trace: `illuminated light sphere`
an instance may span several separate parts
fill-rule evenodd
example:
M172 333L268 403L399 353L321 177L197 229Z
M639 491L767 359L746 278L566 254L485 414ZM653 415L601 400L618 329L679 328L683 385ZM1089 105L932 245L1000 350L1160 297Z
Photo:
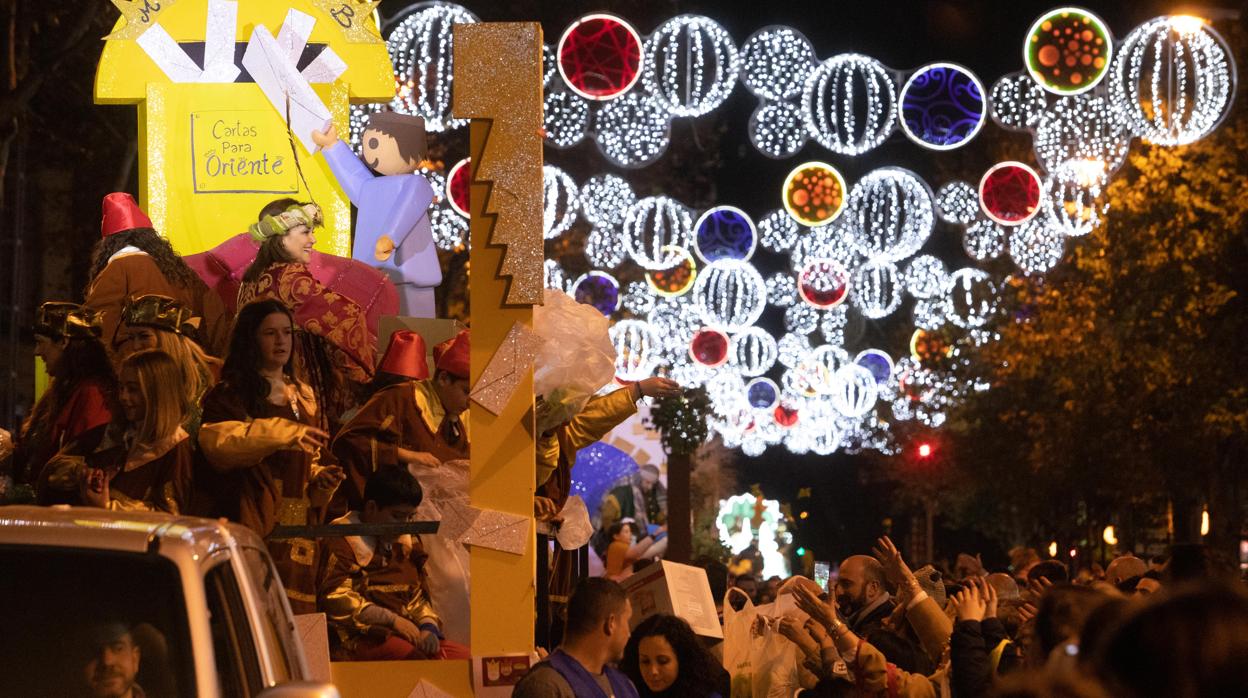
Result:
M790 333L785 333L777 342L778 355L777 360L784 366L792 368L809 355L812 349L809 338L805 335Z
M827 372L825 368L816 363L808 355L797 362L795 366L784 371L781 375L781 383L784 393L806 398L816 398L820 393L820 387L828 387Z
M429 213L431 231L437 248L446 251L454 251L463 247L467 241L468 229L468 220L448 207L433 207Z
M746 262L730 259L720 259L706 266L697 276L692 293L694 304L705 324L734 331L753 325L758 319L766 305L766 288L764 280L755 268Z
M633 281L628 284L622 300L623 307L629 312L638 316L644 316L653 310L656 304L656 298L645 282Z
M422 166L416 173L424 177L429 184L432 191L432 205L436 206L443 203L446 195L446 178L436 171Z
M786 211L799 223L808 226L820 226L835 220L841 213L845 205L846 184L841 174L831 165L820 162L808 162L794 168L787 176L782 187L781 199Z
M799 410L795 405L785 401L781 401L773 411L773 418L776 424L786 429L791 428L797 425L800 419Z
M707 367L690 361L687 361L673 366L670 372L670 377L683 387L688 388L696 387L704 384L708 377L715 372Z
M836 261L848 269L854 268L862 263L864 259L853 243L849 224L843 218L831 224L807 229L799 238L789 256L790 263L795 273L800 271L809 260L824 259Z
M1037 124L1034 139L1034 149L1039 163L1049 174L1071 160L1100 162L1105 175L1118 169L1126 160L1132 136L1121 113L1112 107L1107 100L1097 97L1083 96L1061 98L1041 117Z
M585 248L585 253L592 266L603 269L612 269L619 266L627 257L627 251L617 228L613 227L593 226L586 239Z
M915 330L910 341L910 352L915 361L925 364L947 357L951 351L952 347L944 333L933 329L924 329L920 328Z
M870 372L878 385L883 385L891 379L894 367L892 359L886 352L876 349L865 349L854 358L854 363Z
M966 228L963 235L963 248L971 258L980 261L985 261L997 258L1004 253L1006 244L1007 234L1004 228L991 220L983 219L973 223Z
M746 399L752 408L769 412L778 404L780 396L780 390L776 383L768 378L761 377L753 379L745 387Z
M590 111L588 103L582 98L571 92L563 90L552 90L546 92L544 100L544 126L546 134L546 142L557 148L569 148L582 141L589 129Z
M798 300L795 280L792 275L782 272L777 272L766 279L768 303L779 307L787 307L793 305Z
M904 274L904 283L907 291L916 298L925 299L933 298L943 293L949 275L943 262L934 256L928 255L922 255L913 258L906 268Z
M841 368L852 363L851 357L842 347L828 344L817 346L811 353L809 360L805 362L799 362L798 367L811 371L811 380L817 391L823 394L829 394L834 387L834 377Z
M666 297L678 297L683 295L691 289L697 278L697 267L693 256L684 248L673 245L663 246L661 251L665 258L671 260L670 266L659 269L649 269L645 273L647 283L654 293Z
M978 193L974 186L964 181L954 181L941 186L935 195L936 209L940 218L948 222L964 225L969 225L975 218L979 211Z
M701 365L713 368L723 365L728 359L729 337L720 330L705 327L695 332L689 344L689 354L693 361Z
M1042 183L1038 174L1026 164L1014 161L1005 161L992 166L982 177L979 186L979 198L982 211L993 221L1006 226L1016 226L1032 218L1040 209Z
M562 291L566 289L566 278L565 273L558 261L551 259L544 260L544 288L554 289Z
M784 315L784 326L787 331L800 334L810 334L816 330L820 321L819 313L814 307L805 303L796 303L786 308Z
M811 451L818 455L825 456L830 455L840 449L842 438L842 431L837 421L832 418L806 420L806 424L810 427L810 437Z
M752 257L757 245L758 234L753 221L744 211L732 206L719 206L708 210L700 216L694 226L694 247L699 257L707 263L722 259L731 259L746 261Z
M853 277L851 300L854 306L868 319L878 319L888 316L898 308L901 302L904 288L896 265L886 260L875 260L863 265L856 270Z
M768 443L761 438L752 436L748 436L742 440L740 448L743 454L748 457L758 457L764 454Z
M1043 203L1044 214L1050 224L1069 237L1079 237L1088 234L1099 225L1105 212L1107 204L1103 196L1103 171L1097 162L1083 162L1075 161L1059 167L1046 179Z
M633 92L608 104L597 112L595 139L599 149L608 160L618 166L626 168L642 167L655 161L664 153L670 142L670 121L668 112L650 95Z
M1018 73L1003 77L993 84L990 98L991 112L995 121L1003 127L1016 130L1025 130L1035 126L1047 107L1045 91L1029 75Z
M650 377L659 364L659 342L652 329L647 323L639 320L620 320L613 324L608 332L616 351L616 377L625 381L638 381Z
M873 408L878 397L878 390L876 378L871 371L862 366L851 363L840 368L834 375L831 396L832 405L839 412L848 417L854 418L863 416Z
M638 265L648 270L663 270L669 268L680 260L678 250L688 250L692 245L692 220L690 212L683 204L666 197L648 197L637 201L627 209L623 225L623 234L629 254Z
M461 127L469 123L464 119L453 119L451 109L453 62L452 38L454 25L475 23L480 20L466 8L450 3L423 3L419 8L403 18L391 31L386 42L393 66L396 83L396 95L392 103L396 111L424 118L426 131L438 132Z
M802 111L809 135L827 149L842 155L859 155L880 145L891 133L897 121L897 103L896 86L888 69L875 59L857 54L841 54L826 60L808 76L802 90Z
M982 327L995 311L998 302L996 286L987 272L976 268L966 267L954 271L951 275L946 294L948 302L948 319L958 326L966 329Z
M736 45L723 27L707 17L694 15L681 15L668 20L655 29L645 42L645 60L642 79L645 89L675 117L695 117L708 113L720 105L732 91L739 76L740 66Z
M783 100L799 95L808 76L816 64L816 54L808 39L796 30L781 26L770 26L757 31L744 42L741 49L741 81L748 90L765 100Z
M1136 28L1122 42L1108 81L1110 101L1115 109L1123 113L1133 133L1151 143L1162 145L1180 145L1194 142L1211 132L1228 113L1235 89L1236 74L1232 55L1224 39L1208 24L1194 17L1168 16L1154 19Z
M796 242L801 229L795 220L783 210L775 210L763 216L758 223L760 241L763 247L773 252L785 252L792 248Z
M920 329L929 330L937 329L946 324L949 314L949 302L947 298L923 299L916 300L912 314L915 326Z
M620 305L620 290L618 282L613 276L601 271L591 271L578 278L572 287L572 295L578 303L584 303L592 306L605 315L609 316L618 310Z
M846 328L848 319L846 307L842 305L823 311L820 323L820 331L826 343L839 346L844 344L844 332Z
M1011 258L1022 271L1030 275L1047 273L1061 261L1064 251L1065 237L1058 228L1048 225L1047 217L1036 217L1011 231L1009 239L1009 253Z
M800 298L808 304L818 309L827 309L838 305L845 300L849 292L850 274L843 265L833 260L821 259L814 259L807 262L798 276L797 288Z
M456 163L447 174L447 202L455 212L466 218L470 217L470 198L471 170L469 158L464 158Z
M1104 78L1113 58L1113 40L1109 29L1099 17L1083 9L1067 7L1049 11L1036 20L1027 34L1023 49L1024 60L1031 77L1044 89L1058 95L1080 94L1093 88Z
M778 357L778 347L775 338L761 328L751 327L736 334L732 337L730 358L731 364L743 376L750 377L762 375L774 365Z
M702 325L700 320L687 303L676 302L670 299L657 300L653 310L646 315L646 320L652 327L668 353L686 355L688 342L692 339L693 335Z
M590 176L580 187L580 208L583 215L593 225L616 225L623 222L628 208L637 202L636 196L628 182L619 176L612 174Z
M558 70L566 85L577 94L592 100L610 100L629 91L641 76L642 41L635 29L626 21L614 15L595 13L582 16L570 25L563 33L556 49Z
M847 223L851 242L858 251L869 259L881 259L899 261L911 256L921 248L931 234L935 221L934 208L930 191L924 182L911 172L900 168L889 167L874 170L857 182L850 192L846 206Z
M572 178L559 168L547 164L543 169L543 191L544 195L543 212L544 236L547 240L557 238L569 229L576 219L579 201L577 187Z
M362 151L361 139L367 123L368 118L371 114L389 110L390 106L384 103L367 103L350 105L348 126L349 134L349 142L353 151L358 153Z
M808 137L800 108L788 102L764 102L759 105L751 115L748 126L750 141L760 153L773 159L785 159L798 153L807 142Z
M987 119L987 106L984 86L974 74L964 67L948 63L935 63L914 71L900 91L900 124L905 134L913 141L924 147L936 150L948 150L960 147L975 137Z
M557 60L555 49L549 44L543 43L543 58L542 62L543 68L543 86L549 91L551 81L558 71Z

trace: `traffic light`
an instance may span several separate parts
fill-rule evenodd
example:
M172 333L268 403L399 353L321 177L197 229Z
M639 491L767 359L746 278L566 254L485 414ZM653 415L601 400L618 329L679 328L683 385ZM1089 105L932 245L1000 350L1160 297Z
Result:
M924 459L928 458L934 453L934 448L932 444L928 442L921 442L917 448L917 454L919 458Z
M804 557L806 553L806 549L803 547L799 546L796 551L796 554L800 557Z

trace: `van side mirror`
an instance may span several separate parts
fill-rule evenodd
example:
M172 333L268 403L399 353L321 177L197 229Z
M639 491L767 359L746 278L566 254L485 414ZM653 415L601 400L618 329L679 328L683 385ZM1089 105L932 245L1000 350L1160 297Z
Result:
M261 692L257 698L342 698L340 693L333 684L310 682L290 682L277 686L271 687Z

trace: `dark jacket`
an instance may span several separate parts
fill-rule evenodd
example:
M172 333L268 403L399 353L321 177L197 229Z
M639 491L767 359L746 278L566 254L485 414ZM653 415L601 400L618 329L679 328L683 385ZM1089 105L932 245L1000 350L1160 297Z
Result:
M990 695L995 674L1010 672L1018 663L1017 647L1012 644L1005 646L997 666L993 666L992 653L1007 637L1004 627L998 618L987 618L982 621L957 621L950 642L952 671L951 684L954 698L978 698Z
M904 671L912 673L929 674L935 669L934 663L927 657L922 648L914 639L896 632L886 626L885 622L892 614L896 606L894 600L890 599L861 617L854 617L849 625L851 631L876 647L888 661Z

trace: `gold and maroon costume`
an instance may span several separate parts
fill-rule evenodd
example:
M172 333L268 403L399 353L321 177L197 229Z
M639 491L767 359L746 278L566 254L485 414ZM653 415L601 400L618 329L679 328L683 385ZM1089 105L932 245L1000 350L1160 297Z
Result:
M289 388L290 403L280 406L265 401L255 414L250 414L243 399L227 381L211 389L204 399L203 423L198 437L203 456L214 472L212 515L223 516L238 522L267 537L277 525L316 525L323 522L324 509L310 506L308 486L319 471L328 465L329 455L322 450L308 451L299 444L309 427L322 427L316 399L309 387L297 383ZM296 538L270 541L267 545L281 576L294 613L315 613L316 544L308 539Z
M132 444L132 437L120 425L111 424L90 431L50 460L39 483L42 491L53 485L63 488L72 483L75 488L87 468L104 470L109 476L110 509L160 511L175 514L184 514L190 511L194 457L193 444L186 431L180 427L168 437L152 444Z

